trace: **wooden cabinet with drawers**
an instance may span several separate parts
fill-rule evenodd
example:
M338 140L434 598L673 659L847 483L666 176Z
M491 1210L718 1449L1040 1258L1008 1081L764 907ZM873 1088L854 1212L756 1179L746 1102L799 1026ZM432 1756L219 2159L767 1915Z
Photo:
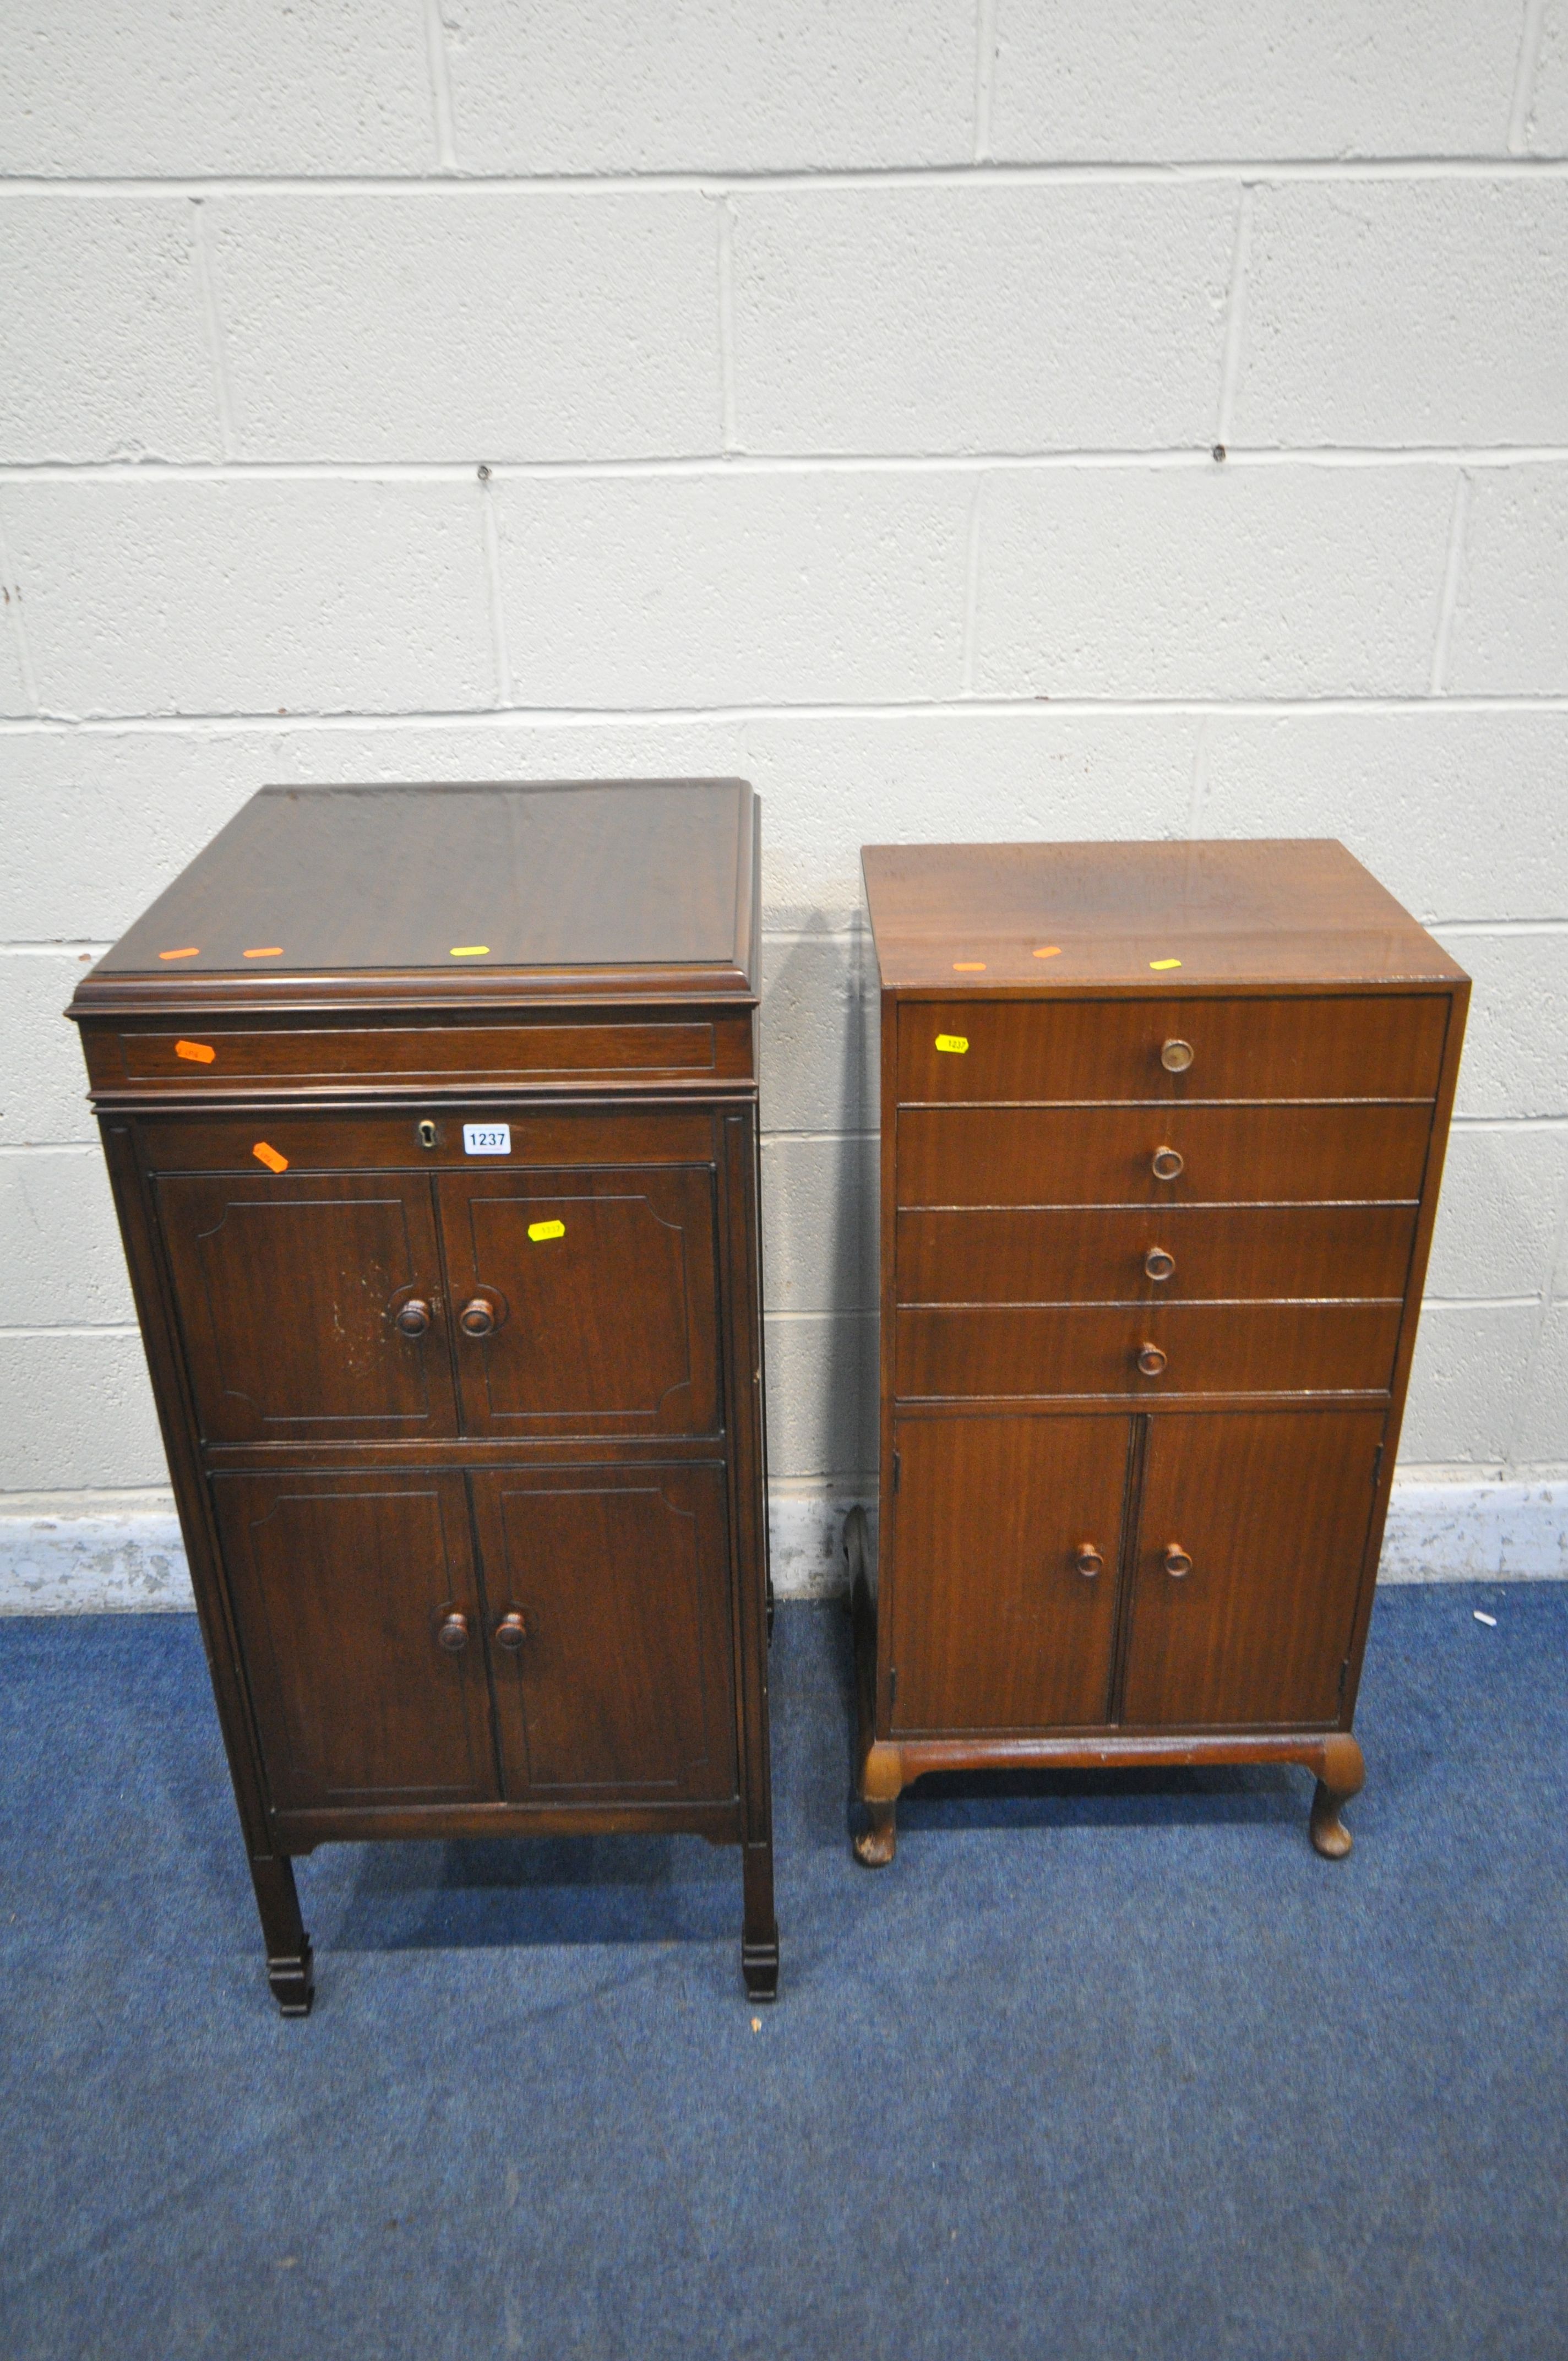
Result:
M874 1577L859 1511L849 1534L857 1643L863 1862L892 1859L897 1795L935 1769L1288 1761L1316 1771L1312 1840L1331 1857L1351 1848L1339 1809L1364 1780L1352 1721L1466 1014L1469 982L1442 950L1336 842L868 847L863 861L883 992L880 1565Z
M740 782L686 781L550 786L270 789L254 798L81 985L73 1001L116 1198L279 2004L304 2014L313 1985L291 1860L327 1839L608 1831L694 1832L743 1850L743 1976L755 1998L776 1989L766 1676L766 1566L754 1028L758 935L757 804Z

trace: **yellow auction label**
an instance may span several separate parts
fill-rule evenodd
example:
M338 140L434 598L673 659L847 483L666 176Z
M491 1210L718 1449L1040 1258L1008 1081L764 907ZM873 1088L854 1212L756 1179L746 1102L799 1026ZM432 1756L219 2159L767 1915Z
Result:
M537 1242L562 1237L565 1235L565 1224L559 1220L546 1220L532 1223L528 1226L528 1235L531 1241Z
M935 1038L935 1046L938 1051L955 1054L962 1054L968 1051L969 1041L966 1037L948 1034L938 1034Z
M1167 972L1178 969L1183 964L1179 958L1169 957L1152 961L1148 962L1150 969L1156 972Z

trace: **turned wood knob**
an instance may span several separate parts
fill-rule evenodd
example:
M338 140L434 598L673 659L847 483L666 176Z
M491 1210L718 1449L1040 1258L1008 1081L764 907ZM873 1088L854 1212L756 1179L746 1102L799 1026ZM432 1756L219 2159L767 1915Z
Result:
M1167 1574L1173 1578L1184 1578L1191 1570L1192 1559L1179 1544L1172 1543L1167 1546L1163 1554L1162 1564Z
M520 1611L512 1610L504 1617L497 1628L494 1636L498 1645L510 1652L516 1652L521 1648L528 1635L525 1619Z
M1179 1038L1170 1038L1164 1043L1161 1052L1161 1063L1166 1070L1173 1073L1185 1071L1192 1065L1194 1053L1190 1044Z
M493 1334L499 1323L497 1306L492 1301L477 1295L464 1307L459 1316L459 1325L464 1334L472 1339L482 1339Z
M1091 1543L1086 1543L1079 1547L1074 1557L1075 1569L1085 1578L1095 1578L1103 1569L1103 1559L1102 1554Z
M420 1298L411 1298L401 1305L395 1315L395 1324L400 1334L406 1338L416 1339L425 1335L431 1324L431 1308L428 1302Z
M469 1627L466 1617L462 1612L455 1611L446 1616L437 1632L438 1644L445 1651L455 1653L463 1651L467 1645Z
M1148 1279L1157 1281L1166 1281L1172 1276L1176 1267L1173 1256L1164 1248L1154 1246L1149 1249L1145 1257L1144 1268Z
M1166 1367L1168 1356L1164 1350L1151 1343L1145 1343L1138 1351L1136 1364L1140 1372L1146 1377L1152 1378L1160 1375Z
M1180 1153L1168 1146L1162 1146L1156 1150L1152 1159L1152 1170L1155 1177L1163 1180L1170 1180L1179 1176L1184 1168L1184 1159Z

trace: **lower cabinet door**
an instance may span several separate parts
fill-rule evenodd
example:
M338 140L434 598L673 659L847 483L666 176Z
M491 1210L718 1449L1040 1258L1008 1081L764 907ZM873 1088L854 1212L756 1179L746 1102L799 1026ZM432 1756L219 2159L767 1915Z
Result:
M894 1688L891 1726L897 1731L1025 1730L1103 1725L1110 1713L1118 1570L1130 1422L1124 1417L1036 1417L905 1420L894 1436L900 1461L890 1587Z
M1128 1726L1328 1725L1339 1717L1384 1421L1381 1410L1159 1415L1150 1420L1122 1719Z
M229 1584L273 1802L282 1808L335 1808L494 1799L499 1792L477 1591L463 1476L432 1475L217 1476L212 1483Z
M570 1468L474 1473L471 1481L484 1572L498 1727L506 1795L512 1799L577 1801L722 1799L737 1794L727 1510L723 1468L703 1465L634 1467L580 1465Z

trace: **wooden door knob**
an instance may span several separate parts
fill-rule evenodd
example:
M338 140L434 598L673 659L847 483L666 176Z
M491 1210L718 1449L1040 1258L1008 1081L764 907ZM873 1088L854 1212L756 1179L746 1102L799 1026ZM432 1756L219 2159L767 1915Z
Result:
M1161 1063L1166 1070L1173 1073L1185 1071L1192 1066L1194 1054L1191 1045L1181 1038L1171 1038L1165 1041L1161 1052Z
M1170 1577L1178 1579L1183 1578L1190 1573L1192 1566L1192 1558L1178 1544L1173 1543L1167 1546L1163 1554L1162 1562L1164 1569Z
M1184 1159L1180 1153L1168 1146L1162 1146L1156 1150L1152 1159L1152 1170L1155 1177L1162 1180L1171 1180L1179 1176L1184 1168Z
M1103 1568L1102 1554L1091 1543L1087 1543L1079 1547L1074 1557L1075 1569L1085 1578L1092 1579L1100 1575Z
M514 1653L521 1648L528 1635L525 1619L520 1611L512 1610L504 1617L497 1628L494 1636L498 1646Z
M1157 1281L1166 1281L1172 1276L1176 1268L1174 1257L1168 1250L1154 1246L1145 1256L1144 1268L1148 1279Z
M396 1312L394 1324L401 1335L409 1339L418 1339L427 1333L431 1324L431 1307L427 1301L419 1298L411 1298L401 1304Z
M437 1634L438 1644L448 1653L460 1653L466 1647L469 1634L468 1620L462 1612L455 1611L448 1614L439 1628Z
M1159 1376L1166 1368L1168 1356L1164 1350L1151 1343L1146 1343L1138 1350L1136 1365L1140 1372L1146 1377L1152 1378Z
M459 1316L459 1326L465 1335L472 1339L482 1339L493 1334L499 1324L499 1308L493 1301L482 1296L477 1296L465 1305Z

